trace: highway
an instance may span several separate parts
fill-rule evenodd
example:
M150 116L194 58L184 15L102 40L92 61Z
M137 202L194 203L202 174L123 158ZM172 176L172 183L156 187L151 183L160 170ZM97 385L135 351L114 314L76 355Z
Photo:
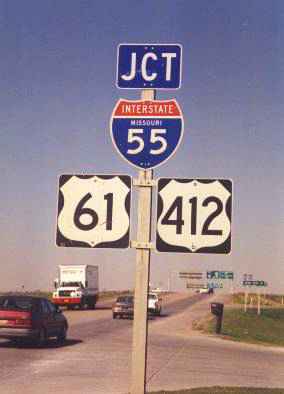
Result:
M131 373L131 359L132 321L125 319L113 320L109 302L100 302L96 311L64 311L70 325L66 345L58 348L54 340L50 340L46 348L38 349L28 345L16 347L9 342L2 340L0 344L1 376L0 374L1 391L6 393L37 394L77 393L84 394L96 393L103 394L125 394L129 392ZM216 296L196 295L190 298L184 294L176 294L166 299L162 316L151 318L149 324L148 356L147 367L147 391L155 391L163 389L171 390L194 387L219 385L228 386L284 387L284 349L242 344L222 340L214 336L208 337L191 330L192 320L203 316L208 310L210 300L216 300Z

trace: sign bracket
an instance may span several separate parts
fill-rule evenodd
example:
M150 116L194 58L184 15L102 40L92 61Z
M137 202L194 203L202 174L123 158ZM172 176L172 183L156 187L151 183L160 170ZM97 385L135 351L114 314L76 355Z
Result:
M157 186L157 181L153 179L137 178L138 179L133 179L133 186L137 186L150 187Z
M151 242L141 242L133 240L134 241L130 241L130 246L131 248L140 249L144 249L153 250L154 248L154 244Z

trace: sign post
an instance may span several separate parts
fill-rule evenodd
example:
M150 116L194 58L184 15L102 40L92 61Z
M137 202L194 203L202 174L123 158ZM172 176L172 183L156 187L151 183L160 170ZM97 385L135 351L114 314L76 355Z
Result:
M247 304L248 292L246 288L244 296L244 311L246 314L247 310Z
M260 315L261 313L261 299L260 288L258 291L258 301L257 314Z
M136 256L135 300L134 307L133 341L132 352L132 369L131 394L144 394L146 385L146 368L147 346L148 323L147 318L147 311L148 301L147 303L149 280L151 246L150 242L151 236L151 229L153 172L152 170L139 170L138 182L135 185L139 187L138 204L138 214L137 241L131 244L137 249ZM143 100L153 100L155 97L155 90L143 90L141 95Z
M265 287L269 284L266 281L262 280L253 280L253 276L251 275L245 274L244 277L242 284L246 289L245 292L245 299L244 310L246 313L247 309L247 292L248 294L247 288L256 287L258 288L257 297L257 314L260 315L261 313L261 300L260 287ZM252 307L253 303L253 298L251 295L250 300L250 307Z
M173 100L155 102L155 89L179 89L181 84L181 72L182 46L174 44L120 44L118 48L117 69L117 87L123 89L142 89L141 101L119 100L112 114L110 127L113 144L124 159L139 169L139 178L132 183L138 187L138 213L137 240L131 242L131 246L137 249L134 312L131 394L144 394L146 383L147 318L148 297L151 243L152 187L155 183L153 179L153 168L163 163L174 154L182 138L183 132L183 117L177 102Z

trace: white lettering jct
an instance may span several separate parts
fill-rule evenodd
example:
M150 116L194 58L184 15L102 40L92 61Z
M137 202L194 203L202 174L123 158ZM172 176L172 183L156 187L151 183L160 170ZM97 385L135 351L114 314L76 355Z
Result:
M142 58L140 66L137 63L137 55L135 52L131 52L131 58L130 69L129 73L123 75L120 77L126 81L132 81L136 76L137 70L141 68L141 73L143 80L149 82L153 81L157 78L158 74L155 72L148 73L148 61L154 62L158 61L158 57L155 53L151 52L146 53ZM165 80L170 82L172 71L172 60L177 57L176 53L163 52L161 55L162 58L165 59Z

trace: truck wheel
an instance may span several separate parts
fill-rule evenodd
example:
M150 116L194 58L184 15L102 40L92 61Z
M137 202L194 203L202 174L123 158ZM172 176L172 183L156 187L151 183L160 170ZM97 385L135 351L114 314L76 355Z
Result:
M86 300L82 299L80 304L78 306L79 310L81 310L85 309L85 304L86 306L85 301Z
M96 301L97 300L93 299L88 303L88 308L91 309L95 309Z

